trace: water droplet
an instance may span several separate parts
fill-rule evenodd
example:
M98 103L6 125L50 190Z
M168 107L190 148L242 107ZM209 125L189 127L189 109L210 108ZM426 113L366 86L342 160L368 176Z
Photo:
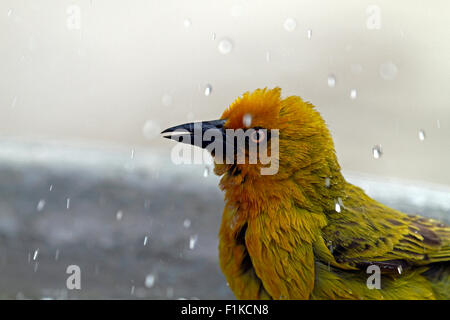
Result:
M335 205L335 211L339 213L341 212L341 208L340 204L336 202Z
M203 177L207 178L209 175L209 168L207 167L204 168Z
M373 156L375 159L379 159L382 155L383 154L382 149L380 145L375 145L372 149Z
M189 19L185 19L183 23L185 28L190 28L192 24L191 20Z
M198 235L194 235L190 237L189 244L189 249L192 250L195 248L198 238Z
M357 95L357 93L356 89L351 89L350 94L350 98L352 99L356 99Z
M204 92L205 96L210 96L212 92L212 86L209 84L208 83L205 87L205 88Z
M35 262L34 269L35 274L38 270L39 262Z
M134 149L131 149L131 153L130 158L133 159L134 159L134 155L135 151Z
M425 131L423 130L419 130L418 135L420 141L424 141L426 136L425 133Z
M400 264L397 268L398 273L401 274L403 270L401 265Z
M269 62L270 62L271 57L270 56L270 52L266 52L266 61Z
M437 120L437 128L440 129L441 125L440 124L440 120Z
M49 190L50 191L54 190L53 189L53 185L54 184L50 185Z
M312 30L310 29L308 30L307 31L307 38L310 39L312 38Z
M328 86L331 87L335 87L336 83L336 77L333 75L329 75L327 79Z
M147 245L148 241L148 236L145 236L144 239L144 243L143 243L145 247Z
M189 228L191 225L191 220L189 219L185 219L183 223L184 228Z
M36 210L40 212L41 211L44 209L46 202L44 199L41 199L38 203L36 209Z
M242 6L240 5L235 5L231 7L230 12L230 13L233 18L237 18L241 16L242 16L243 12L244 11Z
M284 23L284 27L286 31L290 32L294 31L297 25L296 20L293 18L287 18Z
M329 177L326 177L325 180L325 184L326 188L329 188L331 183L331 181Z
M123 212L120 210L119 211L118 210L116 214L116 218L118 221L122 220L123 216Z
M159 125L155 122L151 120L149 120L144 123L142 130L142 131L145 138L150 140L158 136L161 130Z
M14 108L16 105L17 101L17 97L14 97L11 105L11 108Z
M172 103L172 96L168 94L164 94L161 99L162 104L165 106L170 106Z
M134 295L135 288L134 284L131 288L130 294L133 295Z
M59 258L60 252L58 248L55 253L55 260L57 261Z
M40 249L36 249L33 256L33 260L36 260L38 256L39 250Z
M392 80L397 76L398 70L397 66L392 62L390 61L388 62L386 62L380 65L379 72L381 77L385 80Z
M216 38L216 34L214 31L212 34L212 40L215 40Z
M67 198L66 201L66 209L69 209L70 207L70 198Z
M244 126L248 128L249 127L251 127L252 121L252 115L247 113L243 117L243 122Z
M228 54L232 51L233 47L233 46L232 42L228 39L222 39L219 43L218 45L218 49L221 54Z
M149 288L153 287L155 280L155 276L152 274L148 274L145 279L145 285L148 289Z
M9 9L7 15L9 17L10 17L12 13L12 9Z

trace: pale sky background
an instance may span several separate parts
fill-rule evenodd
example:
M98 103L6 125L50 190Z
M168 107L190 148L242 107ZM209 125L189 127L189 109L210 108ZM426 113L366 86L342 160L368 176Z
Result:
M168 154L173 144L157 135L162 128L189 121L217 119L229 104L243 92L261 87L281 86L284 96L298 95L316 105L331 129L341 165L346 171L450 185L450 13L450 2L445 0L421 1L352 1L206 1L88 0L72 1L50 0L1 0L0 5L0 141L59 143L66 146L88 145L94 148L118 148L128 153L131 149ZM383 153L380 159L373 159L372 147L381 144ZM330 74L336 78L334 88L328 85ZM425 140L419 140L419 130L425 130ZM204 95L208 84L212 87L211 95Z

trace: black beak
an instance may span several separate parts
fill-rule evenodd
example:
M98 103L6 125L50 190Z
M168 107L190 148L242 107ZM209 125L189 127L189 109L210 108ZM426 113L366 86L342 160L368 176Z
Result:
M205 121L201 122L187 123L175 126L164 130L161 134L169 133L169 135L164 135L164 138L170 139L174 140L178 142L189 144L205 148L220 136L222 140L222 144L225 139L225 130L224 125L227 120L213 120L211 121ZM208 140L203 138L213 136Z

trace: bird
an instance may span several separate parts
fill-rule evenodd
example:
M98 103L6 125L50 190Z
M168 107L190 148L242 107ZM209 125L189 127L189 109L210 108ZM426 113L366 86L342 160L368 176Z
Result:
M187 123L169 128L162 132L166 138L208 149L208 139L194 141L194 127L201 127L200 134L214 129L216 146L225 146L227 157L212 150L214 173L220 177L219 187L224 193L225 204L219 231L219 264L229 287L237 299L257 300L262 299L284 300L331 299L341 300L378 299L390 300L431 299L450 299L450 227L437 220L401 212L372 199L360 188L347 182L342 173L329 129L314 105L298 96L282 97L280 87L245 92L229 105L218 120ZM226 137L229 130L253 131L247 136L259 145L264 141L277 167L275 174L262 174L262 169L269 165L259 161L255 163L227 161L229 154L234 158L243 153L248 161L250 142L240 148L232 147ZM277 132L278 139L276 143L269 140L270 132ZM174 134L182 130L184 134Z

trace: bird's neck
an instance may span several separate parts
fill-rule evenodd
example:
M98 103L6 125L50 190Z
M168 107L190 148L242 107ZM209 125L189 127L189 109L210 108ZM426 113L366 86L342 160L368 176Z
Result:
M241 220L247 220L281 210L289 210L293 207L315 213L325 213L334 210L341 200L346 182L341 173L335 154L333 153L328 157L297 170L292 174L281 179L276 176L253 176L227 173L221 178L220 187L225 193L226 206L237 209Z

